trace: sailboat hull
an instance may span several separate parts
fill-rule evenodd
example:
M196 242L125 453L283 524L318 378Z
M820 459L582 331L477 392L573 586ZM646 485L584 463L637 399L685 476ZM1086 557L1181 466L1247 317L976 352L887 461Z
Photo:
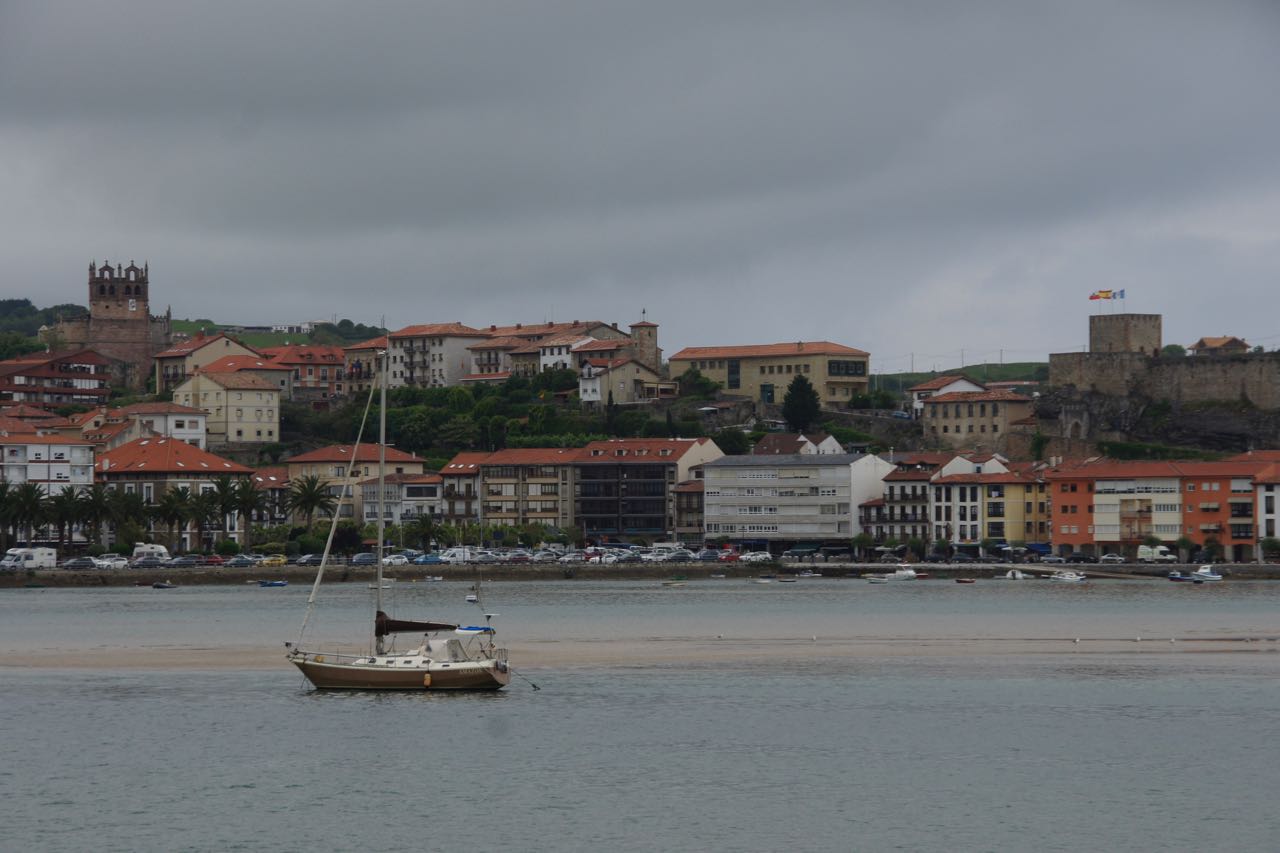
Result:
M368 690L462 690L467 691L498 690L510 682L510 673L504 662L491 660L474 662L434 663L426 667L358 664L315 659L324 655L304 658L298 657L290 659L315 687L321 689Z

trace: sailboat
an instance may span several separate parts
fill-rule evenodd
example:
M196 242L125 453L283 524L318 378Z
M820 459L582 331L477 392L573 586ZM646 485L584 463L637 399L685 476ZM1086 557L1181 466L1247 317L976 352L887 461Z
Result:
M380 391L377 551L372 651L359 655L304 649L302 643L328 560L339 514L335 513L297 643L286 642L286 656L316 688L355 690L497 690L509 683L511 675L506 649L496 647L492 618L498 614L484 613L484 625L462 626L443 622L404 620L390 617L383 609L383 560L386 435L386 389L389 357L384 349ZM345 496L357 467L354 463L365 424L363 418L343 492ZM421 635L416 644L407 650L396 650L395 641L399 635ZM365 410L365 419L373 398L372 388Z

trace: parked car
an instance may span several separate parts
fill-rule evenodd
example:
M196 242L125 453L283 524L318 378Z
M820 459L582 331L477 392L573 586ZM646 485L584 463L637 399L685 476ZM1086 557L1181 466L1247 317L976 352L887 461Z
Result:
M1066 561L1068 563L1091 563L1095 562L1091 556L1085 553L1079 552L1074 552L1067 556Z
M749 563L764 562L768 562L774 559L770 552L766 551L758 551L754 552L749 552L739 555L739 561Z
M413 559L413 564L418 565L438 565L444 562L437 554L431 553L425 553Z
M695 556L696 560L706 562L711 562L718 561L720 557L720 552L714 549L704 549L697 552Z
M167 566L169 561L158 557L142 557L132 562L132 567L136 569L153 569Z
M555 562L562 556L557 552L550 550L542 550L535 553L532 558L534 563Z
M96 570L102 568L92 557L76 557L64 561L62 565L62 569L75 570Z
M952 555L949 562L956 564L971 564L977 562L975 558L967 554L958 552L958 553Z
M108 570L128 568L129 564L126 558L117 554L105 554L93 559L99 569L104 569Z
M723 550L718 553L717 561L722 562L736 562L740 560L742 555L735 551L729 550Z
M257 565L265 567L278 567L287 565L288 561L286 556L282 554L272 554L264 557L256 563Z
M202 565L202 558L192 555L184 555L170 559L166 565L169 568L192 568Z
M586 561L586 556L581 552L570 552L558 558L557 562L564 564L577 563L582 563Z
M1043 564L1064 564L1067 562L1065 558L1059 555L1054 555L1050 554L1042 557L1040 561Z
M323 554L309 554L300 555L295 565L302 566L318 566L322 560Z
M255 562L246 555L236 555L224 561L223 568L248 568L254 566Z
M1114 553L1108 553L1103 555L1099 558L1099 562L1103 564L1122 564L1126 562L1126 558L1121 555Z
M384 566L400 566L407 565L409 561L403 554L391 554L384 557L382 561Z
M226 562L225 558L220 555L214 554L206 555L203 558L204 564L212 566L222 566Z
M377 564L377 560L376 555L371 552L362 552L356 554L351 558L350 565L355 566L373 566Z

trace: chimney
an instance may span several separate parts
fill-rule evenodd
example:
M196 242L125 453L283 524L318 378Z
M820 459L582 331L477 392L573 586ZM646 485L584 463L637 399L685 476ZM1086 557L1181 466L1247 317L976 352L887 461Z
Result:
M799 351L803 351L803 342L798 342L796 344L798 352Z
M496 325L491 324L490 328L490 332L495 332L497 327L496 326Z

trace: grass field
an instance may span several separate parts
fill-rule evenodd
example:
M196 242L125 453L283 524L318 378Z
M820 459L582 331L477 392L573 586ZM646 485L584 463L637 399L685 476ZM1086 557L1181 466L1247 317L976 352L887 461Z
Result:
M973 364L961 369L938 372L928 372L881 374L873 374L873 388L894 393L903 393L906 389L940 375L963 375L972 380L980 383L1000 381L1039 380L1043 381L1047 378L1048 364L1041 362L1019 362L1000 364Z

